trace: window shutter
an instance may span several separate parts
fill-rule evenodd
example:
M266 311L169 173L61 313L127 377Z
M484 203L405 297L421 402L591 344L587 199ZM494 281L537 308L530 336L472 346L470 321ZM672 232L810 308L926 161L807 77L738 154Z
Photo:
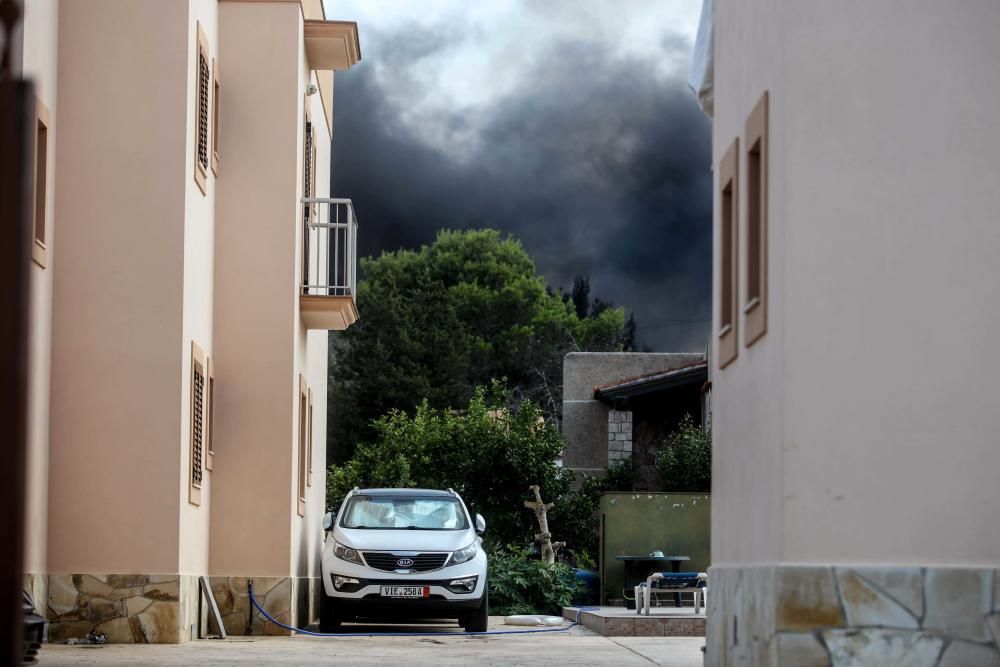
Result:
M198 101L198 161L203 170L207 170L209 166L208 142L209 122L209 98L210 70L207 55L204 50L199 49L199 78Z
M305 124L304 170L304 197L312 197L314 193L314 136L311 121L307 120ZM309 219L312 205L305 205L305 216L307 220Z
M204 442L204 401L205 377L201 368L196 366L194 373L192 417L193 424L192 429L192 480L194 484L200 486L203 480Z
M192 504L201 505L201 493L204 477L206 434L206 410L207 358L204 351L192 340L191 355L190 420L190 457L189 500Z

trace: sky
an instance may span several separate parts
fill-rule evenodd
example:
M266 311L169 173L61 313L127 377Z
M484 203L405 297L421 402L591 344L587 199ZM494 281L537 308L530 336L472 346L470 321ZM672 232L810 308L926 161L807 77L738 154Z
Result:
M358 21L362 60L352 70L335 73L332 195L352 198L359 220L359 254L368 255L430 243L441 228L495 228L519 238L551 286L570 288L576 275L589 276L592 295L624 307L638 322L639 343L654 351L704 351L711 317L711 184L710 125L686 84L701 3L690 0L325 0L328 19Z

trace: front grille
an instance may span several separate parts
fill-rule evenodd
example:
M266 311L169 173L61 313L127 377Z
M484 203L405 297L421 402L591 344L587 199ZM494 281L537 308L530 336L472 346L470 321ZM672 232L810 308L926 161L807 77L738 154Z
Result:
M414 555L403 555L386 552L363 552L364 561L372 568L390 572L398 570L406 570L418 572L424 572L434 570L443 567L450 554L446 553L421 553ZM413 561L412 565L400 565L398 561L402 559L408 559Z

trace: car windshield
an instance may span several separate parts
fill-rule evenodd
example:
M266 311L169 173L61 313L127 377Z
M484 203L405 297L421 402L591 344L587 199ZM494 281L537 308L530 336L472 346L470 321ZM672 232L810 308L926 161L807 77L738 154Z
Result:
M448 497L381 496L354 496L349 501L343 515L341 527L353 529L463 530L468 528L465 512L457 499Z

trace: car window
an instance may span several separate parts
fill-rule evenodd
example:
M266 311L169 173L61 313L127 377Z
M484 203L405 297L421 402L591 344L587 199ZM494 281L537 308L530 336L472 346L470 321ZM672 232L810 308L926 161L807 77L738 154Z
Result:
M465 513L457 499L444 497L420 497L354 496L350 500L343 514L340 526L346 528L433 530L466 530L468 526Z

